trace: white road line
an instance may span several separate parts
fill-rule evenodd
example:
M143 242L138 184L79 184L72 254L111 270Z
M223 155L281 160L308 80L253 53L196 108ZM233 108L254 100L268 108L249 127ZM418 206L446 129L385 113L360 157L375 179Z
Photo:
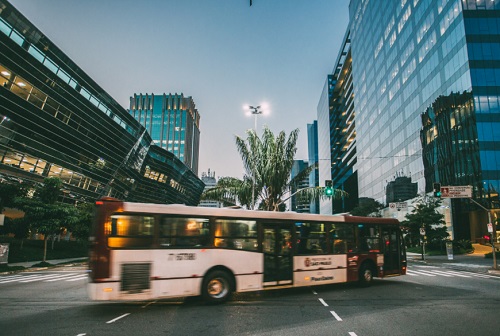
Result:
M352 332L349 332L349 336L357 336L356 333Z
M312 290L312 293L315 295L317 295L317 292L314 290Z
M454 271L447 271L448 274L456 275L456 276L469 278L472 276L462 274L458 272Z
M65 280L72 279L76 277L81 277L84 275L78 274L77 275L71 274L66 274L68 275L61 276L57 278L47 280L43 281L46 282L61 281Z
M21 279L29 279L37 277L39 277L39 274L35 275L25 276L23 276L19 278L12 279L4 281L0 281L0 285L2 283L6 283L13 282L17 281Z
M422 271L411 271L413 272L421 275L430 276L435 276L437 275L429 274L428 274Z
M331 314L335 317L337 321L341 321L343 320L339 317L340 316L333 311L330 311Z
M129 315L131 314L129 313L125 313L127 314L124 314L116 318L106 322L108 324L112 323L116 321Z
M319 298L319 301L326 307L329 305L321 298Z
M406 275L415 276L420 276L418 274L414 274L413 271L409 270L408 269Z
M52 278L60 278L61 276L61 275L53 274L47 274L49 275L44 275L39 277L26 280L21 280L18 282L22 283L26 283L38 281L45 280ZM63 276L67 276L65 275L63 275Z
M76 336L85 336L87 334L85 333L81 333L83 334L79 334Z
M69 281L75 281L87 279L89 277L86 275L81 275L83 276L76 277L69 279L64 279L62 280Z
M432 274L434 274L443 276L448 277L452 277L455 275L452 275L444 271L432 270L434 271L426 271Z

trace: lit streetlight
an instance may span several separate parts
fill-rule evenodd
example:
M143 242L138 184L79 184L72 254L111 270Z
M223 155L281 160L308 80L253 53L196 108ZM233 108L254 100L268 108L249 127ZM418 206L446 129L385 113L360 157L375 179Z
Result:
M247 105L244 106L244 110L246 110L246 114L252 116L250 115L254 115L254 126L255 136L257 133L257 116L267 114L268 110L268 104L265 103L254 107L255 106ZM255 207L255 186L256 182L255 177L256 174L255 163L256 158L254 156L252 159L253 163L252 184L252 209L256 208ZM255 152L251 154L255 155Z

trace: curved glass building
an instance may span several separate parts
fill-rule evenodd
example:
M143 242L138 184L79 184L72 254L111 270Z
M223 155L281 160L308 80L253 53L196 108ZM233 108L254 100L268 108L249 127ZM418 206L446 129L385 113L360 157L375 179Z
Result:
M58 176L64 183L64 197L78 201L92 201L101 196L112 196L123 200L156 203L183 203L196 206L204 187L202 180L172 153L153 144L150 134L137 121L41 32L7 1L0 0L0 171L3 180L12 180L42 182L45 177Z

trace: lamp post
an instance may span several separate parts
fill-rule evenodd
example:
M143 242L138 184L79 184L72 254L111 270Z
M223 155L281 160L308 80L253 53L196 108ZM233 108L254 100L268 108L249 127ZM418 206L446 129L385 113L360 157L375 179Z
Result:
M247 112L248 115L254 115L254 127L255 137L257 134L257 119L258 115L262 115L266 112L265 109L267 109L267 104L260 104L262 105L255 106L247 105L244 107ZM255 205L255 186L256 182L255 178L256 168L255 166L256 162L255 154L256 153L252 152L253 157L252 158L253 169L252 178L252 210L254 209ZM254 146L255 148L255 144L254 142Z

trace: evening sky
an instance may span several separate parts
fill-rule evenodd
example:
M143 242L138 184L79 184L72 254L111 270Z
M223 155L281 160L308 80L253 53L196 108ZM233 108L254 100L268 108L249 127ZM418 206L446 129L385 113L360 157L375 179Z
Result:
M327 76L333 69L348 23L348 0L254 0L251 8L247 0L8 0L124 108L129 108L129 98L135 93L182 93L186 96L192 96L201 117L200 133L199 175L209 169L219 176L243 177L244 170L234 142L235 135L246 136L245 131L254 127L254 118L246 115L242 108L244 104L257 105L267 101L271 114L257 118L257 127L260 131L265 124L275 133L283 130L287 133L296 128L300 129L296 159L307 159L307 125L317 118L317 106Z

